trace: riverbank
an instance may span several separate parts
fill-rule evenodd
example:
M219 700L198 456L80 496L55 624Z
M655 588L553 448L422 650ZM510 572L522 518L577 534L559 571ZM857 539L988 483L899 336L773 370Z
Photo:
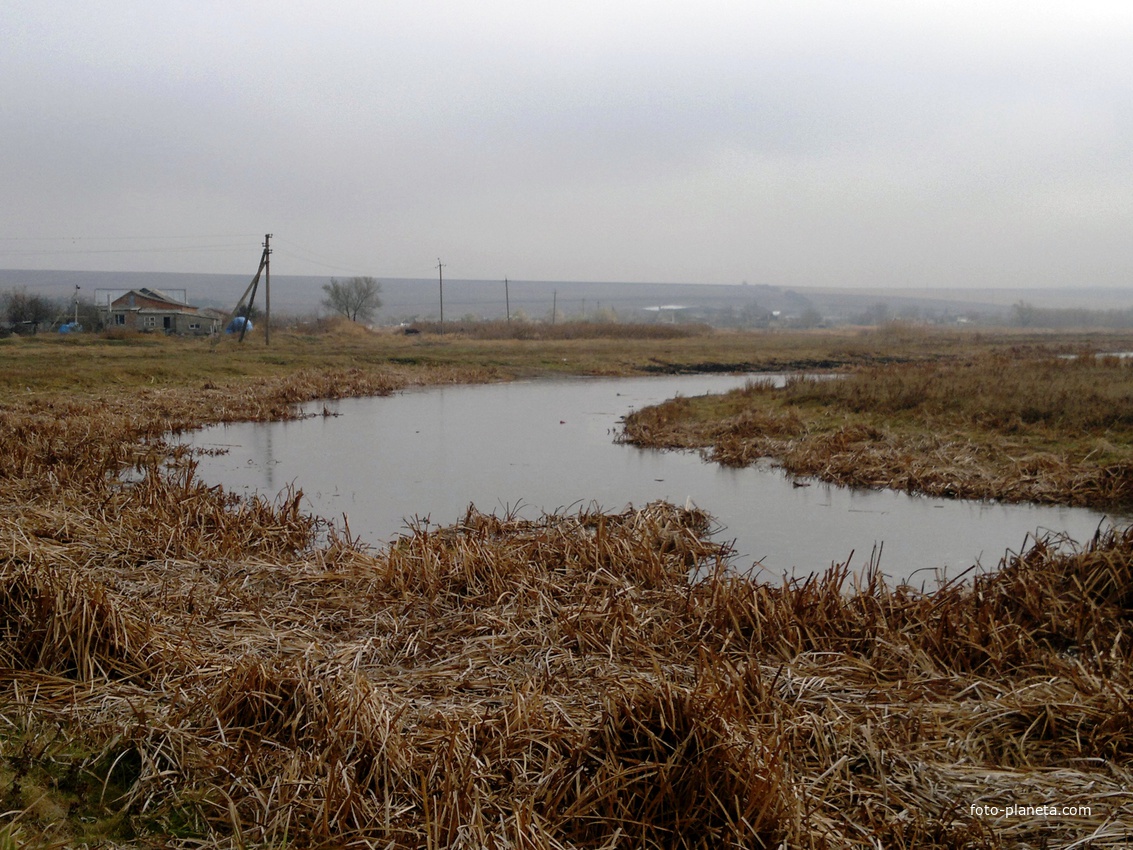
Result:
M510 378L567 352L602 369L722 362L745 350L745 362L827 357L856 339L792 339L776 351L763 339L660 341L527 349L458 340L349 339L297 341L268 350L211 351L178 342L113 341L0 349L6 390L0 416L0 779L0 846L287 846L506 847L1043 846L1093 836L1095 846L1125 846L1133 829L1129 734L1133 538L1111 535L1072 555L1040 544L1000 572L925 595L865 577L855 589L842 570L777 588L726 573L700 514L664 505L615 514L581 513L529 521L474 513L444 531L421 529L378 552L299 509L295 492L276 501L240 499L196 480L192 459L163 443L163 434L211 422L290 417L295 403L312 399L389 392L408 384ZM954 357L869 344L851 357ZM1008 805L1059 806L1057 817L1006 815Z
M845 373L838 381L799 377L780 388L758 383L721 397L676 399L628 416L622 440L639 446L705 449L711 461L741 467L769 457L792 474L854 487L883 488L932 496L1067 505L1126 511L1133 505L1133 369L1128 358L1096 356L1091 351L1070 357L1039 348L1027 351L980 353L949 360L866 366Z

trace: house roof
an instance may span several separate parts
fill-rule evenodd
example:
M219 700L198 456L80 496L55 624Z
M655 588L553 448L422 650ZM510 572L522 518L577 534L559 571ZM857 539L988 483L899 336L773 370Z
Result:
M126 308L133 312L140 314L144 314L167 315L171 313L177 313L185 315L198 316L206 315L196 308L190 307L183 305L171 305L170 308L149 307L135 308Z
M132 289L114 299L110 306L119 305L122 300L127 298L132 295L138 296L153 301L158 301L170 305L170 307L194 309L190 305L171 296L160 290L143 287Z

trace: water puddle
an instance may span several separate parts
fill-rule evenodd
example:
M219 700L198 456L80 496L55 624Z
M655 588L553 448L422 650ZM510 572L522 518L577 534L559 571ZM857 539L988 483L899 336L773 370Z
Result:
M443 525L461 518L471 503L484 512L518 511L525 516L592 505L611 511L660 499L704 508L720 522L719 540L735 541L737 569L760 565L773 575L811 573L853 556L851 566L864 566L874 551L881 551L881 569L890 576L932 583L938 570L954 576L976 563L993 568L1008 549L1018 550L1036 533L1052 532L1087 541L1108 518L1089 509L987 503L915 497L888 491L863 491L792 479L766 464L749 469L728 469L703 462L697 453L645 450L613 443L621 418L629 411L673 397L725 391L745 384L743 376L699 375L628 379L556 379L491 385L435 387L379 398L349 399L324 405L333 415L288 422L239 424L209 428L183 438L197 448L226 452L200 456L199 476L232 491L275 495L290 484L302 489L309 510L329 518L347 518L352 532L379 546L402 534L415 517ZM308 408L321 414L323 401Z

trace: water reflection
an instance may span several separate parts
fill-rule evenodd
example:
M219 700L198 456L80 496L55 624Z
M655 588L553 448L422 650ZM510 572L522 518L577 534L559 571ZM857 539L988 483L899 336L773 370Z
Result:
M770 465L738 470L704 463L697 454L644 450L612 443L621 417L631 410L675 396L719 392L744 384L745 378L733 376L682 376L638 379L564 379L481 386L436 387L383 398L351 399L325 405L338 416L279 423L217 426L188 437L196 447L227 447L227 455L201 457L199 475L232 490L258 491L272 496L290 483L302 489L311 510L328 517L348 516L351 530L378 545L395 537L414 516L445 525L460 518L471 503L485 511L519 510L526 516L593 504L612 511L662 498L677 504L693 503L711 513L721 524L720 538L736 541L738 568L760 564L773 574L813 572L853 556L852 565L863 566L874 549L883 546L882 569L902 579L923 571L946 570L953 575L978 562L994 567L1007 549L1019 549L1037 531L1065 532L1077 540L1087 540L1106 517L1091 510L952 501L835 487L815 482L794 482Z

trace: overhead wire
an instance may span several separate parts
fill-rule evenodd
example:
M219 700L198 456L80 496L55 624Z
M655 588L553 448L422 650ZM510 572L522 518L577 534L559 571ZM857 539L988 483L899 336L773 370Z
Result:
M344 264L338 259L306 247L287 237L276 234L275 238L277 247L281 241L290 248L275 248L284 255L319 267L356 275L373 275L373 269L364 269L354 265ZM386 275L386 277L399 277L399 275Z
M29 236L0 236L0 241L87 241L93 240L106 241L135 241L189 239L193 240L204 239L231 239L258 238L262 234L238 233L222 233L224 234L162 235L134 235L130 236L90 235L68 235L27 237Z
M273 252L299 261L323 268L360 275L367 274L358 269L320 261L307 257L301 255L283 248L273 247Z
M234 246L199 246L169 247L145 249L61 249L33 251L29 250L10 251L0 248L0 256L24 257L37 256L70 255L123 254L187 253L206 252L232 252L248 250L247 245Z
M6 236L0 237L0 256L17 257L35 257L60 255L133 254L219 252L233 252L247 249L246 237L240 234L211 234L207 235L177 236L74 236L24 237ZM102 247L107 243L119 243L134 242L135 246L123 247ZM151 245L157 241L174 244ZM194 244L175 244L187 240ZM220 242L203 240L225 240Z

